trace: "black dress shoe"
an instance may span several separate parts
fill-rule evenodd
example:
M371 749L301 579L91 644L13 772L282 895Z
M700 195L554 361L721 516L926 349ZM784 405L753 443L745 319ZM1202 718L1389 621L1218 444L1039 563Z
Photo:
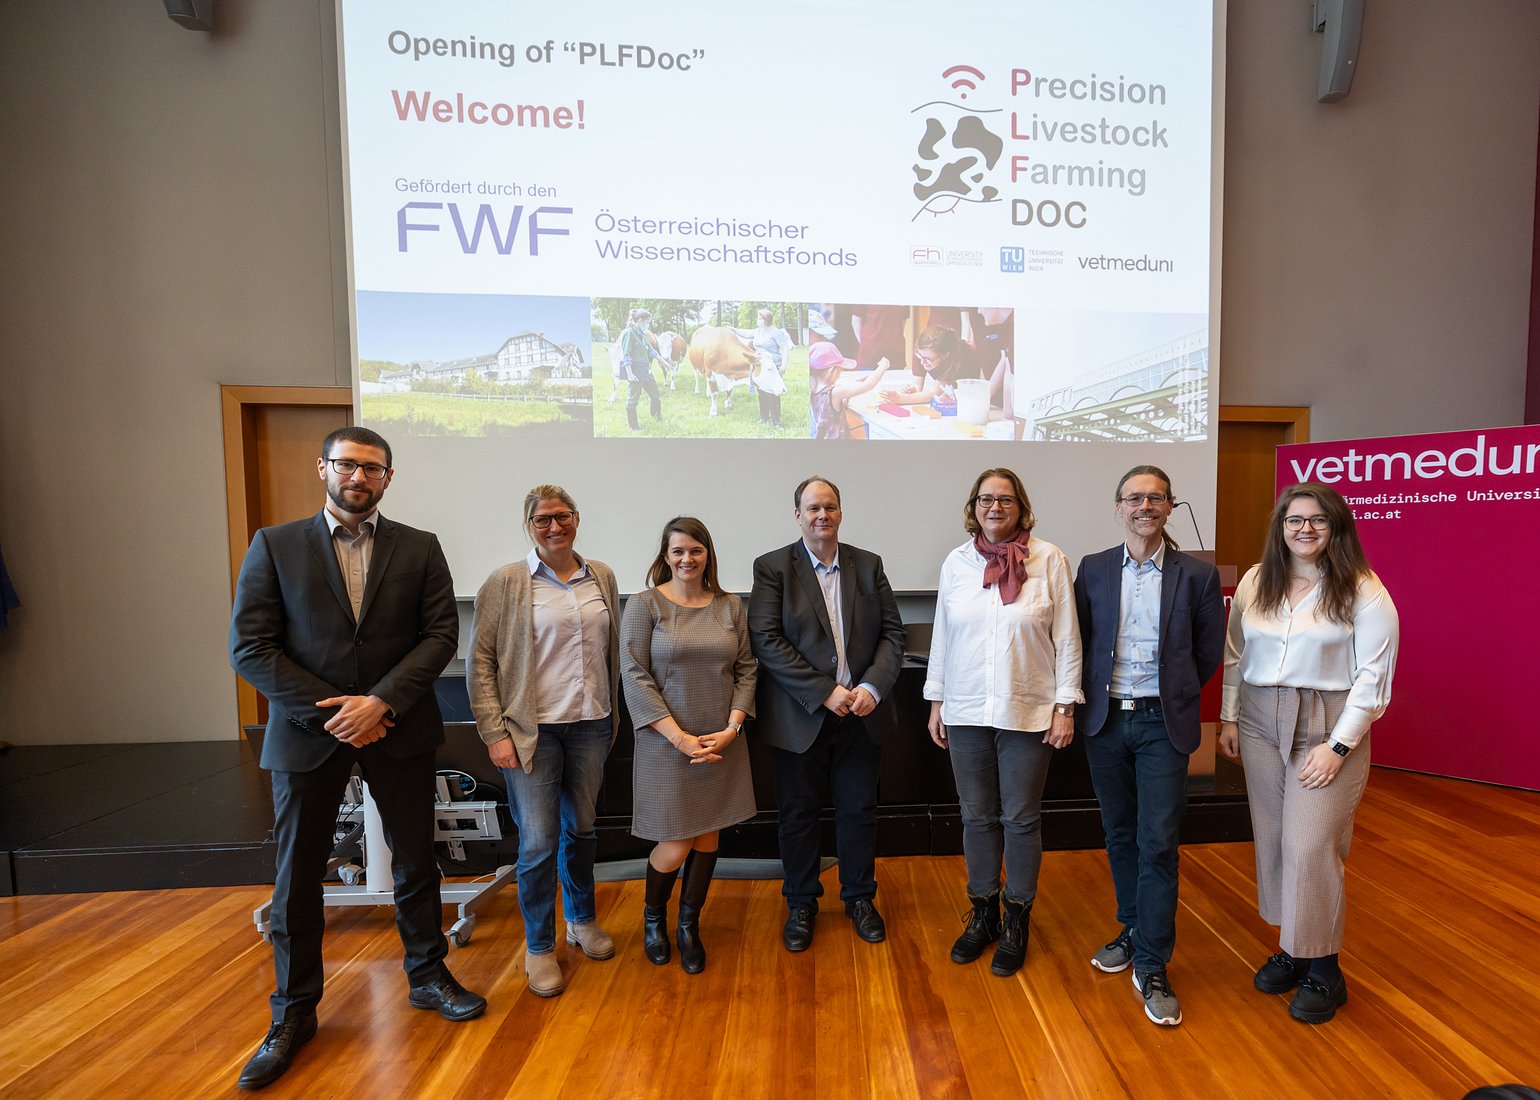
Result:
M846 913L852 921L859 937L870 944L885 941L886 931L884 921L871 899L859 899L846 903Z
M248 1090L260 1089L274 1082L286 1072L299 1048L315 1036L318 1027L314 1013L271 1024L269 1031L257 1050L245 1065L237 1081L238 1088Z
M789 952L802 952L810 947L813 936L814 911L805 907L792 908L783 929L783 944Z
M487 1004L485 998L467 990L446 972L441 978L412 988L409 996L410 1004L417 1008L435 1010L446 1019L458 1022L478 1017L486 1010Z
M1269 958L1256 972L1254 979L1254 987L1263 993L1276 994L1287 992L1297 986L1310 970L1310 959L1299 959L1281 951Z
M1339 972L1334 981L1329 982L1308 973L1301 981L1299 987L1289 1005L1289 1015L1300 1022L1315 1024L1328 1022L1334 1017L1336 1010L1347 1002L1346 978Z

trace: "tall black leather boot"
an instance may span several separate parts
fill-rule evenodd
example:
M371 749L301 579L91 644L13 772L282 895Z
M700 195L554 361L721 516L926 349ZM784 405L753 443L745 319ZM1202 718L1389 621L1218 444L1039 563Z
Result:
M646 868L644 918L644 952L649 961L657 965L664 965L670 961L671 949L666 929L666 908L679 872L677 868L667 872L656 869L649 861Z
M699 937L699 915L709 889L719 852L692 851L683 866L677 926L677 941L682 967L688 973L694 974L703 971L706 961L706 954Z

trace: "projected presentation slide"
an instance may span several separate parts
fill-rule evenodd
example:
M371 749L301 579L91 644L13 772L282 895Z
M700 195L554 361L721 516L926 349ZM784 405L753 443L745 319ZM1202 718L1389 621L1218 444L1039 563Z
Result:
M570 10L490 4L343 3L351 226L361 359L394 363L363 396L365 419L400 424L407 394L437 395L408 430L480 435L545 421L574 396L565 384L592 377L601 392L595 434L621 438L634 430L603 406L627 401L626 383L676 392L681 371L705 402L665 401L666 416L653 417L649 392L636 436L848 438L817 423L809 305L829 301L886 305L836 306L821 318L863 372L877 363L848 321L878 329L893 377L850 403L853 433L874 438L1060 440L1201 440L1209 433L1207 354L1210 248L1211 10L1203 3L1181 12L1126 0L1044 11L1002 4L947 9L894 2L881 21L856 4L790 5L818 34L788 44L766 22L720 20L717 6L682 3L639 20L626 6L598 3ZM509 315L535 315L551 294L589 302L588 330L548 334L533 377L509 369L511 330L482 348L449 336L415 365L402 349L366 347L365 296L378 293L512 296ZM668 335L685 346L621 371L616 354L628 320L615 303L668 303L646 328L649 345ZM937 378L918 345L930 326L949 327L963 344ZM1019 351L995 347L1002 322L978 311L1031 313ZM954 384L969 376L988 382L989 414L977 416L982 387ZM969 415L942 432L917 422L955 417L959 401ZM780 416L760 415L759 394L782 398ZM755 315L770 304L772 335ZM1102 339L1109 324L1127 339Z
M746 591L753 556L788 539L790 488L815 471L842 486L849 537L882 553L897 589L926 591L960 532L956 503L982 469L1007 465L1025 477L1045 537L1073 555L1113 535L1108 488L1133 464L1156 463L1173 475L1200 531L1212 524L1218 367L1210 349L1217 254L1216 89L1224 71L1212 0L1160 5L1124 0L1045 5L998 0L780 0L776 3L534 4L521 0L338 0L348 273L354 308L358 418L393 442L392 508L442 536L461 595L529 548L517 506L530 485L559 482L581 502L583 545L615 568L624 591L643 584L663 518L688 512L712 527L726 584Z

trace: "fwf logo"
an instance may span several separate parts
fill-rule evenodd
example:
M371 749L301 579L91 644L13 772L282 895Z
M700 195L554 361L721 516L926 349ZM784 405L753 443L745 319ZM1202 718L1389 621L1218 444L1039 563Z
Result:
M439 212L447 210L449 223L453 228L462 252L468 255L481 252L484 233L493 250L500 255L511 255L523 223L529 256L538 256L541 236L570 236L570 229L542 224L542 217L548 221L555 216L572 214L572 208L542 206L530 211L526 218L524 205L515 205L502 220L490 204L479 204L473 215L463 212L457 203L409 202L397 211L398 252L408 252L412 233L440 233L444 227Z
M1000 201L998 188L990 180L1004 149L1004 140L989 128L986 116L1000 114L1002 109L970 107L964 103L987 78L982 71L970 65L953 65L940 74L959 101L936 99L913 108L910 113L923 119L923 130L915 151L913 195L921 202L911 221L926 213L936 216L955 212L962 203L986 204Z

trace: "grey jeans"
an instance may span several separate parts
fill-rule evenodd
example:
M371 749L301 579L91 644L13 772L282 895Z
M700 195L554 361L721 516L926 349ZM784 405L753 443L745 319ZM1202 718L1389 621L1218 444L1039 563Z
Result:
M1035 897L1042 855L1041 802L1053 749L1043 741L1045 731L1025 732L988 727L948 725L949 752L961 807L964 850L970 896L987 896L998 887L1003 862L1006 880L1005 893L1010 899L1031 902Z

